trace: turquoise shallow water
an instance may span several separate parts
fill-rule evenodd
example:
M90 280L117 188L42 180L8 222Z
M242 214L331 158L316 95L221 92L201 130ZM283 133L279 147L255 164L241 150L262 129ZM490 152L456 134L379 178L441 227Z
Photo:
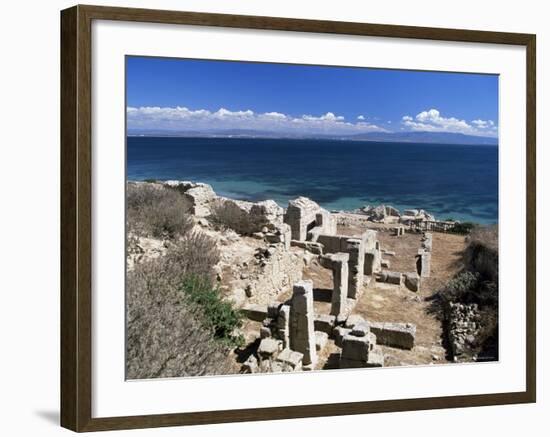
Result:
M218 194L239 199L258 200L273 199L284 207L290 199L301 195L309 197L328 209L351 210L370 204L391 204L399 209L412 208L423 208L440 219L450 218L481 223L496 223L498 219L498 147L402 143L384 143L328 140L313 140L212 138L128 137L127 150L127 176L129 180L155 179L160 180L174 179L199 181L211 184Z

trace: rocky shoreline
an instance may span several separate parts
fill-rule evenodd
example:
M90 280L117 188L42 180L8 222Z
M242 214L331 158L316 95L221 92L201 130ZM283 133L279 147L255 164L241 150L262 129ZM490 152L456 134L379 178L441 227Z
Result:
M155 184L159 186L165 186L176 189L182 193L189 203L190 211L197 217L206 217L212 214L212 209L225 204L226 208L233 210L236 217L242 219L242 223L235 223L236 227L235 231L247 233L259 231L263 225L275 222L284 214L284 209L273 200L267 200L256 202L234 199L217 195L210 184L199 182L172 180L151 182L133 181L127 182L133 184ZM355 219L361 221L365 219L369 222L387 224L403 224L409 226L420 225L426 222L433 222L445 224L451 226L460 222L456 220L448 221L440 221L432 214L422 209L406 209L402 212L391 205L380 204L376 206L368 205L352 210L333 210L329 212L343 219Z

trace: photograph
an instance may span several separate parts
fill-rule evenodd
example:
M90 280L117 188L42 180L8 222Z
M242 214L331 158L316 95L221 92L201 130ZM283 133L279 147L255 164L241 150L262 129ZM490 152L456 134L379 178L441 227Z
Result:
M499 75L464 72L404 70L334 65L319 65L126 55L125 60L126 167L125 195L126 235L125 318L125 374L127 380L256 374L371 368L406 366L476 365L499 361Z

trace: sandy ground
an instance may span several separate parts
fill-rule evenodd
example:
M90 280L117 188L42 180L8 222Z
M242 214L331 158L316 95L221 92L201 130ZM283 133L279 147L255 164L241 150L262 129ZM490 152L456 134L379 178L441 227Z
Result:
M393 322L412 323L416 325L416 343L412 351L380 346L385 354L385 366L398 366L428 364L444 364L446 352L442 344L442 326L436 315L430 312L430 297L445 283L461 269L461 253L466 245L464 237L450 234L433 233L431 278L423 278L420 292L412 292L404 287L378 283L373 279L363 292L353 311L368 320L379 322ZM378 230L378 236L382 250L395 251L395 256L382 255L391 262L388 270L406 272L415 270L415 255L421 245L421 234L408 233L400 237L393 236L389 229L393 226L369 224L369 228ZM315 314L329 314L332 288L332 273L322 267L314 260L304 271L304 279L312 279L314 286ZM319 355L318 369L337 368L337 359L339 350L331 340ZM260 323L248 321L243 328L249 342L253 342L259 334ZM338 228L338 233L351 236L358 235L366 229L366 224L356 224ZM282 302L290 298L290 291L278 296L278 301Z

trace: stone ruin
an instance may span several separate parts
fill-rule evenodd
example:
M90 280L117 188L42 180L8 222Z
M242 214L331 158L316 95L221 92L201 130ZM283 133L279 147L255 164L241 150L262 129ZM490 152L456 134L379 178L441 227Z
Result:
M382 270L389 267L389 261L383 259L376 231L368 230L359 236L338 235L336 217L308 198L300 197L290 201L286 212L273 201L247 202L220 197L206 184L173 181L165 183L180 190L189 204L190 211L199 218L212 216L221 209L221 219L231 221L226 224L240 233L264 240L269 246L257 255L257 262L265 269L271 265L272 269L264 276L268 279L285 270L278 251L289 253L291 246L301 247L318 259L320 266L331 270L333 279L330 314L314 314L313 282L294 277L292 299L283 303L245 305L243 311L249 319L261 322L259 346L242 365L242 373L299 371L315 369L319 354L331 338L340 349L339 364L340 368L379 367L384 366L384 356L379 345L409 349L414 347L415 325L399 323L381 323L366 321L352 312L365 286L375 277L391 284L403 284L417 292L420 287L420 278L429 274L429 259L431 252L431 236L425 238L417 260L419 272L401 273ZM384 220L390 217L399 219L399 211L391 207L376 208L374 213ZM245 291L248 298L256 295L255 290L265 289L260 277L250 281ZM405 226L396 226L395 236L404 236Z
M320 257L320 265L324 267L332 270L333 278L333 290L331 300L331 310L330 314L338 318L344 318L347 314L348 284L349 269L348 265L349 259L349 254L345 253L338 253L334 254L328 254Z
M314 235L321 233L332 234L336 234L336 221L330 212L322 208L315 202L305 197L300 197L290 201L284 216L284 222L288 224L291 228L291 235L293 240L302 241L310 240L315 241Z
M388 270L390 267L390 262L382 258L381 265L385 270L378 271L376 274L376 281L400 286L404 285L408 290L416 292L420 291L422 278L430 277L431 273L431 256L433 235L430 233L423 233L421 246L418 250L415 260L415 271L402 273ZM400 226L393 228L393 235L397 237L404 235L404 228ZM394 252L381 250L386 255L395 256Z
M250 319L263 322L260 331L260 342L256 353L249 356L242 366L242 373L256 373L313 370L318 360L318 353L324 349L330 337L341 350L338 363L340 368L384 367L384 355L379 345L411 350L414 346L416 333L415 325L404 323L383 323L367 321L360 316L349 314L349 307L345 309L342 304L346 287L345 273L347 269L347 254L333 254L323 257L323 262L338 272L338 289L334 288L331 304L331 314L314 314L313 281L300 281L294 284L292 297L288 302L271 304L267 306L250 306L244 309Z
M241 372L249 373L283 372L305 370L313 370L318 360L318 353L325 348L330 337L334 340L336 345L342 349L338 360L340 368L380 367L384 366L384 356L378 344L379 337L384 345L406 349L412 349L414 345L415 329L413 325L366 322L362 317L350 315L338 321L336 315L315 315L313 303L313 281L300 281L294 284L293 295L289 302L272 304L262 308L249 308L247 314L249 318L263 322L260 331L260 342L255 354L251 354L243 364Z
M398 226L393 229L394 235L400 237L398 236L403 236L405 233L405 227L403 226Z
M290 310L290 321L289 325L290 335L290 348L295 351L299 352L303 355L302 362L303 366L313 369L317 361L316 339L314 327L313 286L312 281L300 281L294 285L291 305Z
M431 273L431 262L432 240L432 233L425 233L422 238L422 245L418 252L416 256L416 266L417 274L421 277L430 277Z

